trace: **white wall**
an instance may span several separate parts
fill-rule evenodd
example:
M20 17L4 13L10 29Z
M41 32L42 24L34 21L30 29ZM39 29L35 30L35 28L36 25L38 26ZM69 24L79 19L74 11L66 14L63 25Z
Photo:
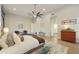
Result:
M44 15L44 16L40 18L40 17L37 18L35 23L32 24L33 27L32 28L33 31L31 32L38 32L36 33L43 32L44 32L46 36L50 36L50 29L51 31L50 22L50 17L52 17L48 14L49 15Z
M5 26L9 28L11 32L12 31L13 32L15 30L28 30L30 34L31 33L40 32L44 32L46 34L44 35L50 36L50 29L51 31L50 22L50 17L52 16L48 15L43 16L45 17L40 18L38 17L36 22L33 23L33 20L29 18L26 18L15 15L11 14L7 14L5 17ZM18 25L20 24L23 24L24 28L22 29L18 29Z
M71 5L67 7L62 9L61 11L56 14L57 16L57 21L59 25L59 30L58 28L59 34L59 38L60 36L60 32L62 27L61 22L63 20L76 19L77 19L77 24L70 25L72 29L74 29L76 32L76 36L77 40L75 41L79 42L79 5Z
M50 25L51 21L50 23L51 19L51 15L49 14L47 15L45 15L41 20L41 22L40 27L41 25L40 31L47 33L46 34L46 36L50 36L51 34L51 23Z
M31 30L31 26L32 20L29 20L31 19L27 17L27 18L20 16L11 14L7 14L5 17L5 26L9 28L11 30L9 31L20 30L18 31L27 30L30 34ZM18 29L18 25L21 25L19 24L23 24L23 28L22 29Z

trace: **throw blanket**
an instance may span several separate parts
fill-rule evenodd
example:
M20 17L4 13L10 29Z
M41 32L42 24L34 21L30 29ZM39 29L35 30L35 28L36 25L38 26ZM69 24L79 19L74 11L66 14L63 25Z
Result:
M10 32L7 36L6 43L8 46L9 47L14 45L15 44L13 36L12 32L11 34Z

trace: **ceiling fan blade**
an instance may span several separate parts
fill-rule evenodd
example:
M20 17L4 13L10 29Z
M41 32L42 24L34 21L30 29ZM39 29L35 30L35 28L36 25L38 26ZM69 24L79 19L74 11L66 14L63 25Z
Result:
M44 14L39 14L42 15Z
M31 12L34 14L34 11Z
M41 13L39 12L36 14L39 15Z

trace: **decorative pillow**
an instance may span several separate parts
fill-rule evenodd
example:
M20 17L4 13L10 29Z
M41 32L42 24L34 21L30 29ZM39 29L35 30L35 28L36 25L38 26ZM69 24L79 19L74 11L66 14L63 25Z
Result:
M0 43L1 47L6 48L14 45L15 43L14 42L12 33L4 33L4 34L1 38Z
M14 45L15 43L13 38L13 34L11 33L10 32L7 36L6 43L8 46L9 47Z

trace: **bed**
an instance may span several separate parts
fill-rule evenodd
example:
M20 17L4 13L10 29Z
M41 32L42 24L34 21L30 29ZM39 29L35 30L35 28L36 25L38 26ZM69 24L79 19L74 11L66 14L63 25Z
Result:
M34 36L24 35L23 38L24 36L24 41L22 42L17 43L14 45L7 48L1 50L0 53L1 54L26 54L31 53L32 52L41 47L43 47L45 41L44 40L42 41L38 39L38 41L37 38L39 38L39 37L36 36L36 39L35 36ZM14 35L15 37L17 36L15 35ZM16 39L18 39L17 37ZM40 39L41 39L42 38L40 38ZM16 41L16 40L15 39L15 41ZM30 52L30 51L31 51L31 52Z
M5 48L0 51L0 54L67 54L68 50L68 47L66 47L62 45L55 43L51 42L53 41L47 42L42 38L35 35L25 35L23 36L24 40L25 41L21 42L19 37L15 34L12 36L14 36L14 40L16 44L12 45L14 46L6 47L8 46L3 43L2 44ZM2 38L4 39L1 41L5 41L4 37L6 38L6 35Z

